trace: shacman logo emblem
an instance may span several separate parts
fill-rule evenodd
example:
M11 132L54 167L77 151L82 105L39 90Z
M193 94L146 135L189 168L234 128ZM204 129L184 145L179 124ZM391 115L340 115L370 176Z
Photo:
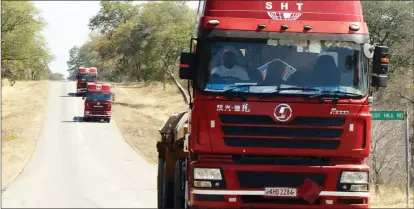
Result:
M101 85L97 85L96 88L96 90L101 90L102 86Z
M100 102L97 102L97 105L100 105Z
M90 69L91 68L86 68L85 71L87 73L89 73Z
M279 104L274 110L274 115L276 119L277 120L282 122L286 122L287 121L291 118L292 114L292 110L290 106L287 104Z

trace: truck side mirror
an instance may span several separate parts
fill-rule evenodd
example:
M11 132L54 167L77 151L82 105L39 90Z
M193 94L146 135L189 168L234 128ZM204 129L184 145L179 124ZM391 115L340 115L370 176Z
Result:
M389 53L389 48L385 46L376 46L374 52L373 61L373 65L371 77L371 86L376 87L387 87L388 83L388 68L389 62L390 62L388 57Z
M194 78L195 76L195 54L193 53L186 52L182 52L180 58L180 62L179 75L180 79L185 79L190 80Z

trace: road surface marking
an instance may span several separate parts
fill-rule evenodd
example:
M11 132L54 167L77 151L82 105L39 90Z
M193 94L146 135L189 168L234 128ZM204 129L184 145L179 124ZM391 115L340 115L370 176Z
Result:
M81 132L80 123L79 124L80 120L79 122L78 120L77 125L78 132L80 139L84 139L84 138ZM76 108L76 113L78 113L79 112L79 108L77 104L77 102L75 99L74 102L75 104L74 105Z

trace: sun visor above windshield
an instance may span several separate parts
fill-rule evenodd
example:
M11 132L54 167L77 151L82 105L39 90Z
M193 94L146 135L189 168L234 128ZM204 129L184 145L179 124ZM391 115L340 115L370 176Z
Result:
M223 17L246 18L261 19L284 20L297 20L320 21L332 21L355 22L364 22L363 20L362 9L360 1L265 1L261 0L235 1L211 0L206 2L206 4L201 4L205 7L204 12L204 16Z

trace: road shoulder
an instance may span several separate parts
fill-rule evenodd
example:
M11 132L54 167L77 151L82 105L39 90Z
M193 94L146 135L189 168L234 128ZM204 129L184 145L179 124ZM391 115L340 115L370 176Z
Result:
M17 178L29 161L35 149L37 139L43 125L45 113L47 105L49 90L49 81L19 81L13 86L6 85L2 86L2 181L3 191L12 182Z
M127 143L136 151L152 164L157 163L157 156L156 143L160 136L158 130L173 113L179 112L185 110L187 107L177 89L173 84L166 84L166 90L164 91L161 83L154 83L150 85L146 85L143 83L121 83L115 83L114 91L116 95L112 113L118 127Z

